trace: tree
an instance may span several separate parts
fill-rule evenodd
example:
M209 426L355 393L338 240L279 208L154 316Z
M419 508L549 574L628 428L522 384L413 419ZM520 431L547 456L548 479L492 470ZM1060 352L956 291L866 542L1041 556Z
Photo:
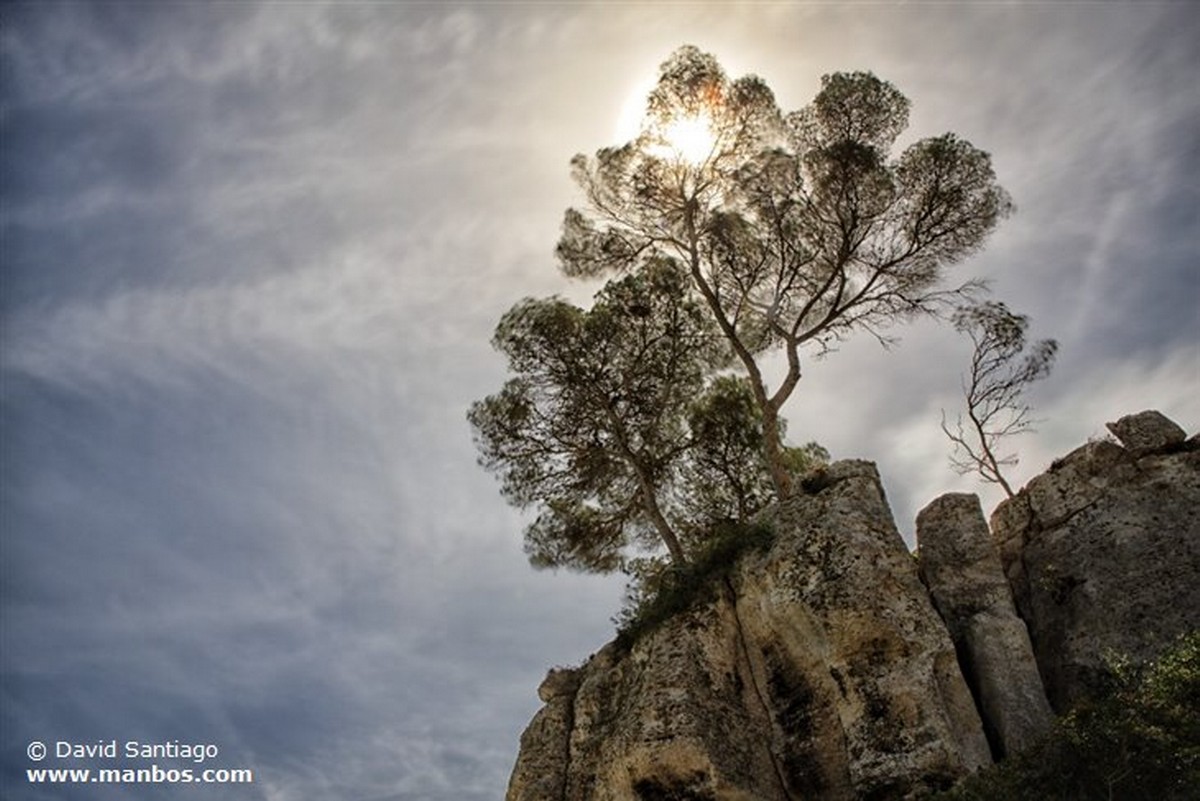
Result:
M955 446L950 462L959 473L977 472L984 481L998 484L1010 498L1015 494L1002 472L1002 467L1015 465L1018 460L1014 453L998 457L998 448L1001 440L1032 429L1031 410L1021 397L1028 385L1047 376L1051 370L1057 353L1057 341L1050 339L1038 341L1027 353L1025 336L1029 318L1012 312L1002 302L985 302L959 308L952 317L955 328L971 338L973 349L969 372L963 379L968 429L964 431L964 422L960 414L953 430L948 426L943 410L942 429Z
M726 476L733 486L720 501L701 510L685 502L680 480L708 468L686 465L693 454L718 450L721 436L752 437L753 423L732 410L710 425L703 392L707 375L728 361L728 350L700 305L687 296L687 278L672 263L658 260L606 285L587 312L557 298L522 300L502 317L493 340L515 374L498 393L473 404L468 414L486 467L501 474L503 495L520 507L538 506L540 513L526 531L526 549L534 564L606 572L623 567L627 548L665 546L675 564L687 563L687 552L679 531L700 526L699 514L739 516L761 506L754 470L762 471L741 452L727 451ZM689 426L702 430L696 437Z
M773 498L773 487L764 457L762 414L756 405L750 384L742 376L720 375L711 382L705 393L690 406L686 416L694 444L682 469L683 503L690 517L705 524L746 521ZM813 441L802 447L784 447L788 471L799 475L829 460L829 452Z
M683 46L662 65L658 86L649 94L643 131L631 142L572 160L573 172L588 201L584 209L567 209L557 253L562 271L576 277L636 271L642 263L670 260L680 264L747 376L762 422L764 456L776 495L787 498L791 485L783 441L781 410L802 377L801 349L823 353L855 331L866 331L886 343L885 329L910 317L942 311L970 295L976 284L940 289L943 268L975 252L1012 204L996 182L988 155L950 133L916 142L892 159L890 147L907 125L909 101L890 84L864 72L825 76L817 98L804 110L783 115L766 83L753 75L730 81L712 55ZM771 388L760 360L774 350L783 350L787 371Z

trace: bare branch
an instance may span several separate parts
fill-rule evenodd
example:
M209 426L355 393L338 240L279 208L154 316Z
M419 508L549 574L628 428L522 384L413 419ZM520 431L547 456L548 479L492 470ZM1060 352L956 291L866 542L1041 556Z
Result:
M1016 454L999 456L997 450L1001 440L1032 430L1031 409L1021 397L1029 384L1046 377L1051 370L1057 351L1055 340L1041 340L1026 353L1025 333L1028 326L1028 318L1010 311L1002 302L984 302L959 307L952 317L955 328L972 339L973 347L968 373L963 377L963 388L970 431L965 433L961 414L952 430L947 424L944 410L942 417L942 429L954 446L950 462L961 475L976 471L985 482L998 484L1010 498L1015 494L1001 469L1018 463Z

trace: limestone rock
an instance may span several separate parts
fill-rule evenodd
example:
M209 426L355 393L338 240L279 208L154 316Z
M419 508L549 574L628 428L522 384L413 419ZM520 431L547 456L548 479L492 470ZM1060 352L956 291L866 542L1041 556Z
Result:
M894 525L874 466L865 462L839 462L824 472L819 483L768 513L777 537L768 552L746 554L708 597L641 638L625 651L610 644L573 674L579 682L559 682L525 733L507 801L652 801L659 798L704 801L793 801L914 799L932 788L942 788L991 759L980 719L957 663L953 646L917 575L915 564Z
M574 694L578 687L580 678L578 670L567 668L552 668L538 689L538 697L544 702L549 702L561 696Z
M569 760L567 743L574 725L574 698L579 682L579 671L551 670L539 689L539 696L546 704L535 716L521 737L520 750L516 766L511 777L506 797L507 801L541 801L561 798L564 791L564 780Z
M990 540L975 495L945 495L923 510L918 520L921 576L895 528L877 473L869 462L841 461L803 480L801 494L763 514L776 533L768 551L746 553L691 606L630 645L609 644L578 669L552 669L538 691L544 704L523 735L506 801L827 801L916 799L990 761L981 708L997 755L1018 751L1045 729L1047 701L1061 712L1092 691L1110 653L1150 660L1179 634L1200 627L1200 437L1185 438L1157 413L1141 413L1111 424L1124 445L1095 441L1073 451L995 510Z
M977 495L952 493L939 497L917 515L917 535L920 548L919 572L957 647L963 671L981 709L985 728L998 758L1024 750L1048 731L1053 717L1037 667L1026 625L1016 614L1011 592L989 532Z
M1106 424L1107 428L1120 440L1122 445L1134 456L1141 456L1170 448L1184 442L1186 435L1183 429L1158 411L1150 410L1125 416L1115 422Z
M1110 653L1140 660L1152 658L1178 635L1200 627L1200 449L1167 430L1175 424L1148 423L1161 415L1144 413L1120 420L1113 428L1133 449L1104 441L1089 443L1060 460L997 509L992 518L992 529L1018 610L1028 626L1038 664L1052 705L1060 712L1093 692Z

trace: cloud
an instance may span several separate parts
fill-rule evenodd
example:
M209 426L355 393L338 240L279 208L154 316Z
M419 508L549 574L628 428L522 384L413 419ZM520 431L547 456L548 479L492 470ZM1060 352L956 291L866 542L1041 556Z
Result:
M1 562L4 782L24 769L19 740L35 737L211 737L232 765L247 763L260 777L252 791L205 788L204 798L498 799L546 667L580 661L610 636L621 580L530 572L520 549L521 515L507 508L475 461L464 408L501 383L503 364L486 343L501 312L524 295L591 294L555 274L552 251L564 207L579 200L567 176L570 155L606 145L626 93L683 41L715 50L732 73L759 72L789 108L809 101L824 71L871 68L914 99L913 137L955 129L989 151L1021 210L957 276L993 275L998 297L1034 317L1034 336L1061 339L1060 365L1033 395L1042 433L1018 442L1023 479L1124 412L1155 405L1192 430L1200 423L1195 271L1196 185L1195 15L1177 8L955 8L466 6L118 4L14 5L0 28L0 121L5 273L0 341L4 558ZM945 328L908 326L891 354L862 339L807 367L790 415L793 438L879 462L902 531L937 492L975 485L950 473L937 412L954 407L965 345Z

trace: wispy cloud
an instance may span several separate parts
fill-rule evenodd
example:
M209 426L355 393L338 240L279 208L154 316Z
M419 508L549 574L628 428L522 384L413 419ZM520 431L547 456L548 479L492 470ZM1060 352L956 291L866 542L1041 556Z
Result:
M1034 396L1043 431L1020 443L1023 478L1121 413L1156 405L1191 429L1200 423L1194 240L1197 230L1197 16L1179 6L1059 7L606 6L425 6L362 4L100 4L10 5L0 32L4 292L0 299L3 652L4 782L22 767L22 737L208 737L260 775L252 792L206 792L204 798L499 799L544 668L582 659L610 634L620 580L531 573L519 549L521 521L475 464L464 408L500 384L503 365L486 343L502 310L526 294L590 294L555 274L552 252L563 208L577 201L566 164L573 152L607 145L626 94L678 44L713 48L733 72L760 72L789 108L808 102L824 71L871 68L914 98L913 136L957 130L989 151L1021 210L959 275L992 275L999 297L1034 317L1034 335L1061 339L1061 364ZM807 369L790 417L795 438L821 440L838 456L879 460L902 531L936 492L975 486L949 471L937 413L954 405L965 345L943 327L912 325L893 354L860 340ZM6 797L39 798L25 786L4 786Z

